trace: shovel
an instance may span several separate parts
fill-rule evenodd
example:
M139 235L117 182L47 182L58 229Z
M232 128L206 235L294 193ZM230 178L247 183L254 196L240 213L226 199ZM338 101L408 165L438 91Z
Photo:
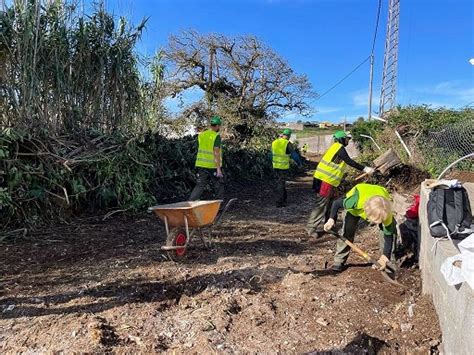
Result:
M375 169L379 171L383 174L384 174L391 169L396 166L401 164L401 161L397 154L391 148L388 150L383 154L374 160ZM358 181L367 175L368 175L368 173L364 173L355 178L355 181Z
M328 233L333 235L337 237L337 238L341 240L364 259L372 265L376 265L379 269L382 266L378 262L373 260L368 253L367 253L341 235L331 229ZM407 287L399 283L395 279L395 272L396 268L392 263L388 262L385 270L379 270L386 281L390 283L399 287L405 288Z

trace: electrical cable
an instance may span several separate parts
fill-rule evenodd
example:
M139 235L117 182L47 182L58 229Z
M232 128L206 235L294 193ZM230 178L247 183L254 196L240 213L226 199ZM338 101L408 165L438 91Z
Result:
M370 59L370 56L369 56L366 58L359 64L353 69L345 76L328 89L323 93L313 100L312 99L311 103L320 99L331 91L338 86L348 78L364 64Z
M374 52L378 30L381 10L381 6L382 0L379 0L378 3L377 15L376 19L376 23L373 40L371 51L371 55L365 59L350 72L343 78L316 98L309 103L312 103L320 99L331 91L338 86L349 77L358 69L370 59Z
M377 35L378 31L379 23L381 8L381 0L379 0L378 3L377 15L376 19L376 23L373 40L371 52L371 55L373 55L375 47Z
M377 34L378 32L379 23L381 8L381 0L379 0L378 3L377 15L376 20L376 25L374 33L373 41L372 45L371 54L353 69L345 76L328 89L314 99L309 102L309 104L311 104L319 100L338 86L348 78L372 57L374 52ZM290 112L289 114L282 116L284 117L291 114Z

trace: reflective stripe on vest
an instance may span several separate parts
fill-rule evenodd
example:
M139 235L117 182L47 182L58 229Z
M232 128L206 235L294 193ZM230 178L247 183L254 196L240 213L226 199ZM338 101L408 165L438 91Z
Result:
M287 139L282 138L278 138L272 142L272 159L273 169L288 170L290 166L290 155L285 153L289 142Z
M199 146L195 166L197 167L208 168L213 169L217 167L216 163L214 159L214 144L217 137L218 133L210 129L202 132L198 135L198 140Z
M337 164L332 161L334 157L341 148L342 144L336 142L331 145L318 164L315 172L314 177L327 183L335 187L339 186L342 180L344 174L346 163L344 162Z
M360 217L366 220L367 217L363 208L366 201L375 196L380 196L388 200L391 200L391 197L388 191L383 187L376 185L361 183L363 184L358 184L354 187L346 194L346 198L353 196L357 189L359 197L355 209L349 209L346 211L352 214L352 215ZM392 216L389 216L387 219L389 225L392 220ZM387 225L385 222L382 224Z

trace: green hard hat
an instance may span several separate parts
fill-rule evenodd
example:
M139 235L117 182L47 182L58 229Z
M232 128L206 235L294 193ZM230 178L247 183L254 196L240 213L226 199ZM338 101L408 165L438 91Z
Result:
M287 128L288 129L284 129L282 132L282 134L287 136L290 137L292 133L292 130Z
M350 138L350 135L346 134L347 133L341 130L338 131L336 131L333 135L334 138L337 139Z
M221 125L222 123L222 119L218 116L213 116L210 121L210 124L213 125Z

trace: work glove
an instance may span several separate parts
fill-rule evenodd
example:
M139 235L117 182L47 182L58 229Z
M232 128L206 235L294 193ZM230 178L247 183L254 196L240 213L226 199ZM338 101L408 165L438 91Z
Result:
M381 271L385 270L387 268L387 264L389 261L389 259L384 255L383 255L378 259L377 264L372 265L372 268L377 269Z
M366 166L363 170L364 172L365 173L369 175L371 175L375 173L375 169L371 167Z
M335 223L335 220L331 218L330 217L326 223L325 222L323 229L325 230L323 231L329 232L333 227Z

